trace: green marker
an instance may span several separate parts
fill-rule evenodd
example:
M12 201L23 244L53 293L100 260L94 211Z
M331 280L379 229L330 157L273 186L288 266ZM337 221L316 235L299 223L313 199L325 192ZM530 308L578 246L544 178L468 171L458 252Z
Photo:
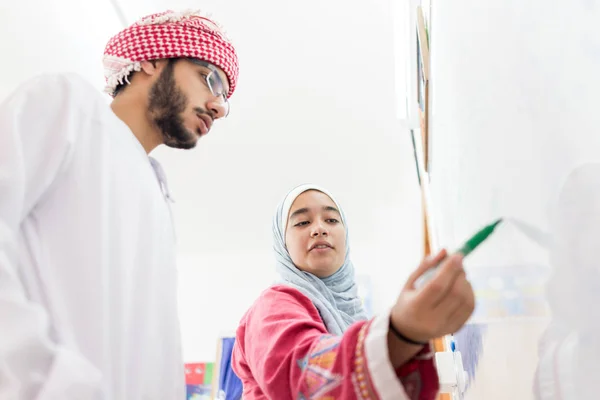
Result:
M486 226L474 235L460 248L455 253L462 253L464 258L467 256L489 237L494 231L497 226L502 222L502 219L499 219L493 223ZM415 284L416 287L421 287L433 277L438 270L439 264L425 272L422 276L418 278ZM439 263L443 262L443 260Z

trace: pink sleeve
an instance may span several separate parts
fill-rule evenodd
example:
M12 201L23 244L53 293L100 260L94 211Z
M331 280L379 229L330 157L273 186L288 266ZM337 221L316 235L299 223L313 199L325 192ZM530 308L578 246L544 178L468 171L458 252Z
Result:
M434 400L437 393L438 379L428 348L396 372L389 361L387 345L388 316L355 323L341 337L328 334L315 307L309 299L295 289L283 286L277 286L266 291L244 318L238 330L232 363L234 370L244 384L244 399L266 398L322 399L384 399L407 400Z

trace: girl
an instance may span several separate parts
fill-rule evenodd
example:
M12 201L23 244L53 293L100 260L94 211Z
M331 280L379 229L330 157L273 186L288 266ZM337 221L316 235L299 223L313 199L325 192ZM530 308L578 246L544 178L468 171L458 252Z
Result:
M237 332L232 362L234 370L244 384L244 400L267 399L396 399L434 399L438 390L438 380L428 340L457 331L466 321L474 309L473 291L465 276L460 255L448 256L436 276L418 291L414 286L415 280L427 270L441 261L446 255L444 251L432 259L424 261L410 278L390 312L369 321L364 313L354 280L354 269L349 257L348 233L343 211L330 193L313 185L303 185L292 190L279 205L273 223L274 246L281 282L265 291L243 317Z

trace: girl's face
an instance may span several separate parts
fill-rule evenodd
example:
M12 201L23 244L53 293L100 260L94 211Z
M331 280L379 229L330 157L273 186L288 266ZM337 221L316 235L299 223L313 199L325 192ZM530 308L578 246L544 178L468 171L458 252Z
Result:
M330 197L319 191L309 190L298 196L293 203L289 213L285 239L286 246L294 264L300 269L321 278L331 276L343 265L346 255L346 230L343 224L340 212Z

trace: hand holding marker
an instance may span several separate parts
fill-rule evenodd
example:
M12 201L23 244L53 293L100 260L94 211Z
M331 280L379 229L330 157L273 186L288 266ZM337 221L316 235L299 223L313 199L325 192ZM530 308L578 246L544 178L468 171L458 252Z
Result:
M464 257L468 256L471 252L487 239L494 231L497 226L502 222L502 219L499 219L494 222L486 226L470 238L461 248L456 251L456 253L461 253ZM436 273L440 265L443 260L432 268L427 271L415 282L415 286L419 288L426 284Z
M475 300L473 290L466 277L462 268L462 258L470 253L491 235L495 228L503 220L498 220L485 227L468 240L456 253L462 253L462 257L456 257L448 256L446 251L441 251L434 257L423 260L417 269L411 274L391 311L389 329L394 334L389 341L390 354L398 352L404 354L404 358L397 357L405 361L415 355L414 351L425 345L434 338L451 334L459 330L472 314L475 306ZM404 347L393 346L399 341L403 343ZM406 358L406 353L410 353L410 357ZM432 279L431 285L426 284ZM410 352L406 347L408 343Z

